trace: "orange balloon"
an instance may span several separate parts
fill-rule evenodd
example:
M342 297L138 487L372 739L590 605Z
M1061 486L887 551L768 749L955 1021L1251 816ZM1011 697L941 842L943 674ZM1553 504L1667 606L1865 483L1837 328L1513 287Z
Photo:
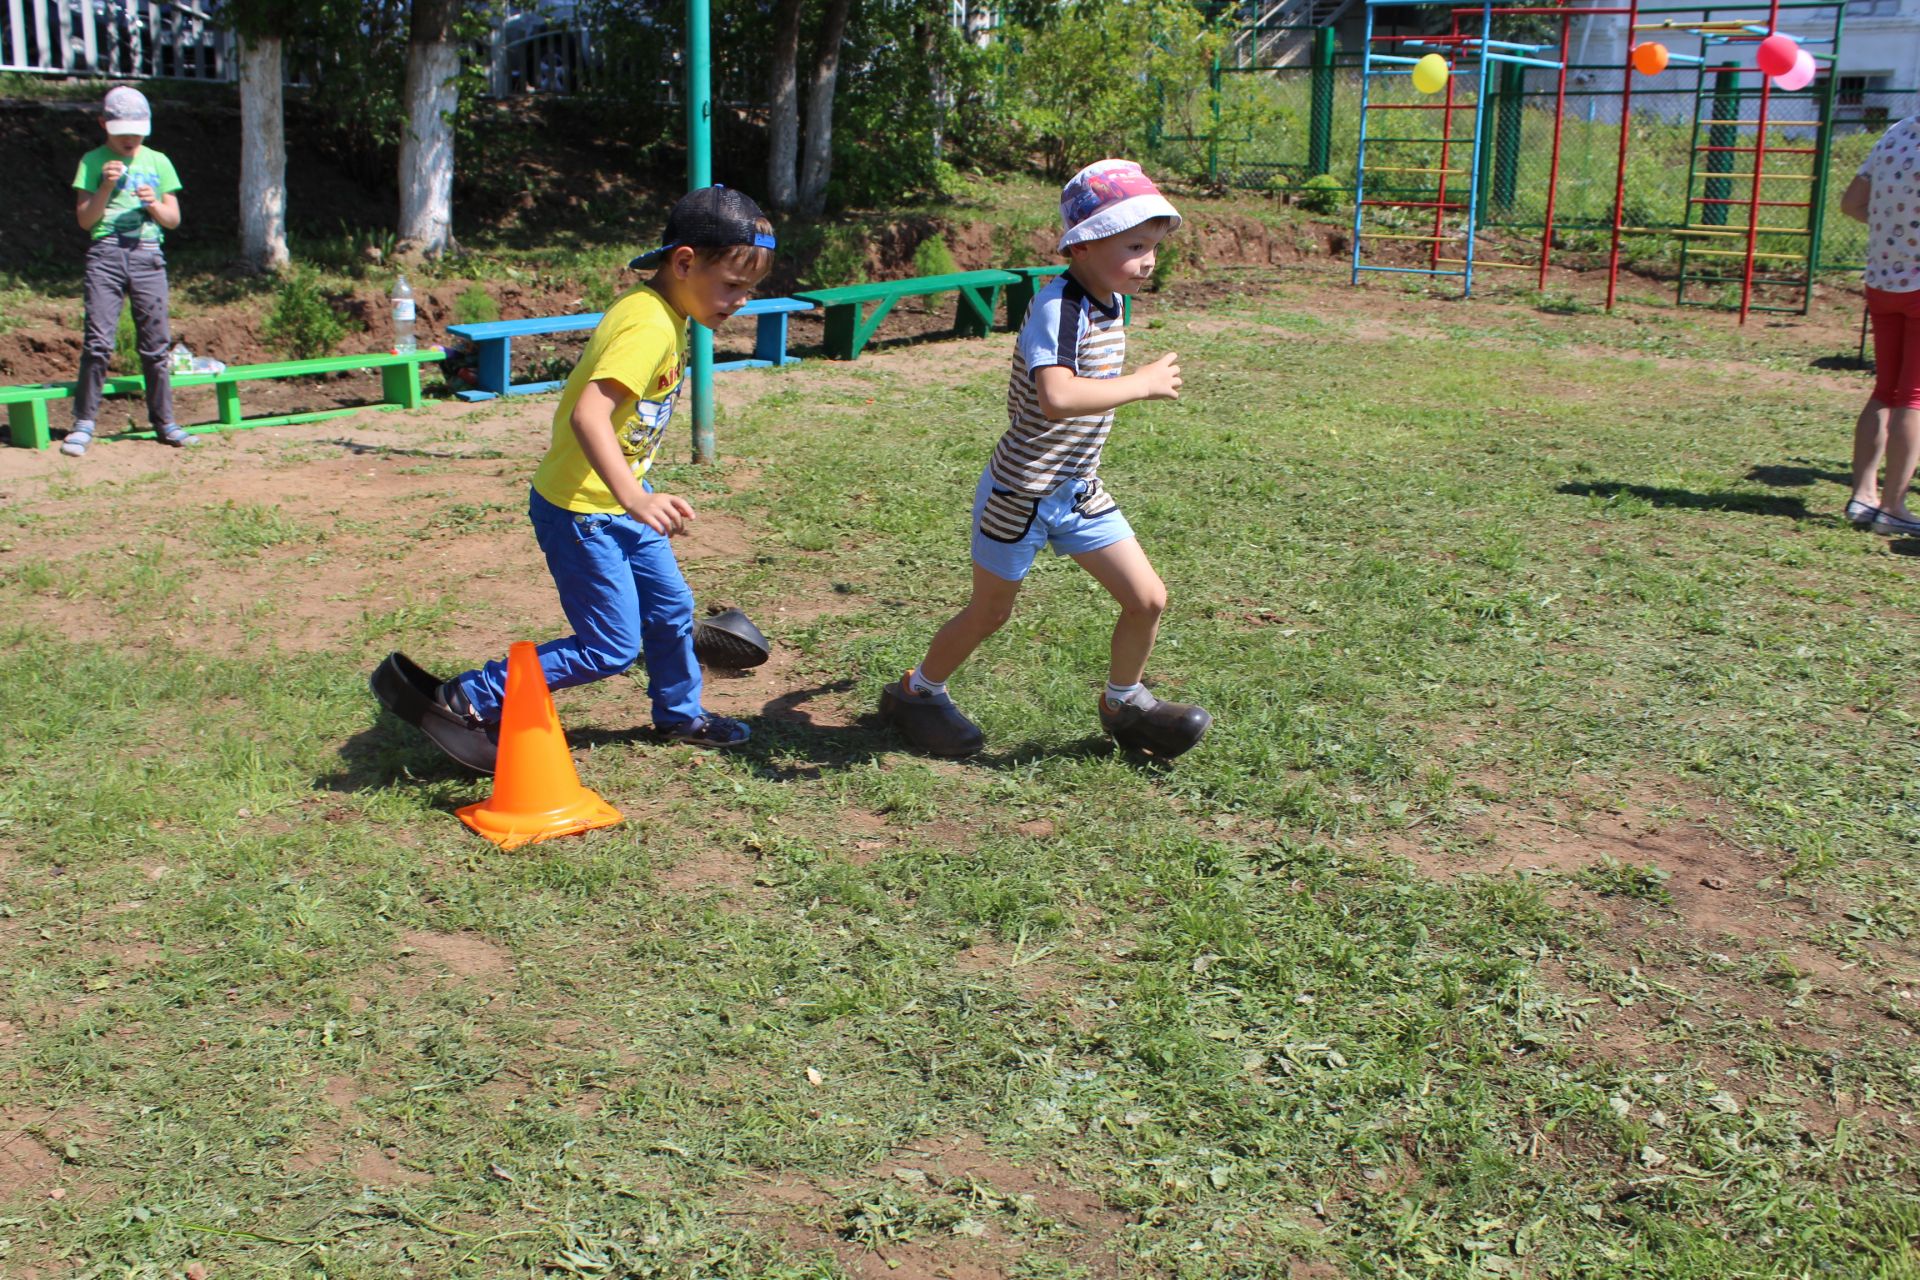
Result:
M1643 75L1652 76L1660 74L1669 65L1669 52L1665 46L1656 42L1646 42L1634 47L1631 54L1633 67Z

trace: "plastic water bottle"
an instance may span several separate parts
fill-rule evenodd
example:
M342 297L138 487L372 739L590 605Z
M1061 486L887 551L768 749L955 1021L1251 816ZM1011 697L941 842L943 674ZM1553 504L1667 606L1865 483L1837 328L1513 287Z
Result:
M186 375L194 372L194 357L189 347L183 342L176 342L169 351L169 372L173 375Z
M397 353L414 352L417 348L415 329L416 308L412 292L405 278L402 274L397 279L391 295L392 318L394 334L393 350Z

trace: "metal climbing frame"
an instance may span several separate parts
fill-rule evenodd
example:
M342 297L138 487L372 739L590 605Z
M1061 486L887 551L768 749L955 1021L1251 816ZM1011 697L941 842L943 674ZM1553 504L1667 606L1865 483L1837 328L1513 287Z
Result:
M1810 306L1814 259L1824 222L1836 76L1831 74L1842 36L1844 5L1826 0L1780 3L1644 10L1643 17L1682 12L1697 16L1638 24L1636 36L1666 33L1696 37L1700 52L1683 60L1697 68L1685 211L1681 225L1663 230L1681 242L1675 303L1684 306L1722 307L1725 286L1739 284L1741 323L1754 311L1804 314ZM1782 11L1807 27L1786 32L1831 72L1813 87L1795 91L1781 91L1745 57L1754 43L1781 29ZM1813 105L1813 120L1773 115L1780 103L1797 101ZM1812 130L1811 146L1768 135L1785 127ZM1742 80L1758 77L1758 87L1744 87ZM1747 183L1744 195L1734 184Z
M1607 309L1616 302L1622 236L1636 234L1673 237L1682 244L1677 299L1682 305L1720 305L1687 296L1688 286L1740 284L1740 322L1752 311L1806 310L1824 217L1836 77L1829 73L1817 88L1784 95L1762 74L1757 89L1742 89L1739 77L1761 73L1738 62L1709 66L1711 48L1742 51L1779 29L1781 13L1830 15L1831 26L1795 39L1831 70L1839 53L1845 0L1780 0L1705 8L1620 6L1454 6L1451 33L1439 36L1377 36L1374 17L1378 9L1431 4L1433 0L1367 0L1352 250L1352 280L1367 272L1457 277L1470 297L1475 267L1533 267L1543 288L1551 258L1565 103L1569 23L1574 17L1625 16L1628 34L1620 53L1619 129L1608 257ZM1491 131L1480 117L1491 64L1556 70L1553 143L1538 260L1533 264L1476 260L1482 145ZM1670 51L1670 63L1696 73L1686 208L1677 226L1640 227L1624 225L1634 86L1633 47L1644 35L1657 31L1695 36L1702 47L1697 55ZM1375 81L1406 74L1417 60L1406 52L1447 51L1456 63L1442 102L1374 102ZM1369 146L1439 146L1438 165L1373 165L1373 173L1436 175L1434 189L1368 188ZM1548 48L1491 40L1492 19L1505 14L1560 18L1558 57L1545 57ZM1374 110L1441 112L1441 132L1427 137L1405 129L1383 137L1370 130ZM1429 246L1425 268L1368 262L1362 256L1367 239L1417 242ZM1367 229L1369 210L1432 209L1435 218L1429 235ZM1814 102L1817 119L1784 121L1769 113L1781 95ZM1470 146L1467 199L1449 198L1447 179L1460 176L1453 149ZM1457 71L1470 58L1478 68L1477 91L1470 103L1456 99ZM1770 140L1768 131L1786 125L1812 128L1811 147ZM1755 289L1799 291L1795 308L1754 303ZM1476 125L1467 137L1454 136L1454 119L1472 111ZM1787 156L1809 158L1805 172L1766 164ZM1459 258L1442 256L1440 245L1463 240ZM1795 219L1765 210L1799 210L1803 225L1787 225ZM1784 199L1781 183L1793 183L1801 199ZM1797 272L1765 265L1777 261L1799 265ZM1399 48L1400 55L1375 52L1379 44ZM1735 210L1745 210L1744 225L1729 220ZM1735 181L1747 182L1745 195L1735 194ZM1451 230L1448 215L1465 215Z
M1495 6L1488 0L1477 7L1450 7L1451 31L1444 35L1376 35L1375 16L1380 8L1431 5L1432 0L1367 0L1362 69L1362 100L1357 151L1351 277L1356 284L1363 271L1460 278L1464 297L1471 297L1475 269L1504 268L1534 271L1543 288L1551 255L1555 193L1558 185L1562 117L1566 90L1566 34L1572 15L1621 14L1632 20L1635 7L1599 8ZM1482 148L1490 133L1480 107L1487 100L1488 76L1495 65L1522 73L1529 67L1557 72L1553 146L1545 220L1537 261L1528 263L1478 259L1477 250ZM1408 75L1421 54L1452 54L1451 72L1441 102L1375 102L1374 81ZM1419 147L1421 156L1438 146L1437 165L1372 164L1372 173L1434 175L1433 188L1367 187L1369 147ZM1506 14L1552 15L1561 17L1560 43L1553 57L1545 56L1553 47L1492 39L1492 17ZM1415 267L1364 261L1364 244L1368 240L1424 243L1428 265ZM1369 210L1432 209L1431 233L1368 230ZM1416 122L1383 137L1370 131L1374 111L1441 112L1438 135L1421 134ZM1471 102L1456 94L1461 69L1470 59L1477 78ZM1474 125L1469 136L1455 137L1455 121L1471 112ZM1467 176L1465 203L1455 191L1450 200L1448 179ZM1455 148L1469 148L1467 169L1456 168ZM1618 206L1625 161L1624 132L1615 200ZM1444 255L1441 246L1461 242L1457 257ZM1449 215L1465 215L1450 229ZM1377 52L1382 44L1400 53Z

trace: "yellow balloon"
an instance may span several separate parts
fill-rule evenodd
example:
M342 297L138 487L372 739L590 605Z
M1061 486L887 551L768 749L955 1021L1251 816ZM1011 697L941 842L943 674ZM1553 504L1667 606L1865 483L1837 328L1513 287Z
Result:
M1414 66L1411 75L1413 86L1420 92L1430 94L1438 92L1445 87L1450 75L1449 65L1440 55L1430 53L1420 58Z

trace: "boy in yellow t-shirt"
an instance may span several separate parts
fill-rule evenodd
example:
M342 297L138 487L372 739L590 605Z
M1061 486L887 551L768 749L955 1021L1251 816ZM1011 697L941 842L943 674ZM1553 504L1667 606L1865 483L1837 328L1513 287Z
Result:
M664 244L630 264L656 267L651 279L619 297L601 319L568 381L554 417L550 446L533 479L529 514L574 634L541 644L538 651L547 684L554 691L617 675L645 654L655 733L663 738L715 747L735 747L749 738L748 725L701 709L702 673L693 652L694 602L669 543L696 515L685 498L655 492L645 478L679 395L688 349L688 319L716 328L744 304L772 264L773 230L753 200L736 190L714 186L685 195L670 212ZM498 660L441 683L415 723L462 764L491 772L506 682L506 662Z

